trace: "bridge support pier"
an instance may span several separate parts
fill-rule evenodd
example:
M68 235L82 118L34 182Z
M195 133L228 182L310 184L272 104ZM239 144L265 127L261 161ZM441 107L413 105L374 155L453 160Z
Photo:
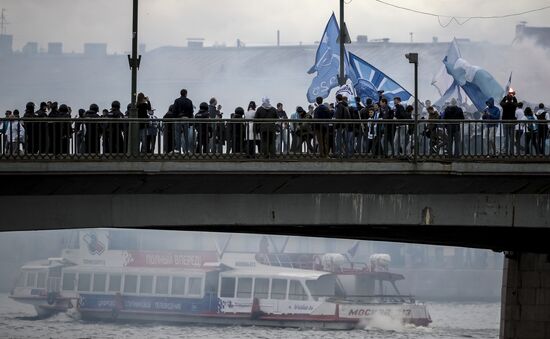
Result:
M503 277L500 339L533 338L550 338L550 254L538 254L522 252L517 252L508 254L504 264Z

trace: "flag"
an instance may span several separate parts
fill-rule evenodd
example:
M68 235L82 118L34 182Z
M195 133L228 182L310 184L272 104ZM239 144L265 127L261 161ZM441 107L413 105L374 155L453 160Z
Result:
M511 88L512 77L512 73L511 71L508 82L506 86L505 93L508 93L509 92Z
M377 91L384 91L383 95L391 102L396 97L400 97L402 101L408 101L413 95L405 89L391 78L375 67L352 53L349 53L350 64L356 79L354 83L355 90L357 94L363 101L369 98L377 102L379 96Z
M462 58L455 38L451 44L447 53L443 59L443 63L447 72L453 79L453 83L445 93L447 94L454 86L460 86L476 107L478 111L483 111L486 106L486 101L491 97L497 101L503 94L503 89L489 72L480 67L469 64L466 60ZM441 98L438 102L442 100Z
M360 242L359 241L355 241L357 242L349 249L348 248L347 255L348 253L350 257L354 257L356 254Z
M338 42L339 34L339 27L333 12L327 24L320 43L316 53L315 63L307 73L310 74L317 72L307 92L307 98L308 102L314 102L317 96L327 98L331 90L339 85L338 80L340 61L340 47ZM349 74L350 72L349 62L346 53L345 67L345 71L352 80L354 79L353 74Z
M349 99L350 104L353 98L354 100L355 94L353 88L348 84L346 84L342 86L337 90L336 95L341 94Z

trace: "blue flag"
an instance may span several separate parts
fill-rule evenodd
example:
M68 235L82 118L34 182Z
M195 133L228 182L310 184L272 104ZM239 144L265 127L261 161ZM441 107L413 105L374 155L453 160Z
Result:
M383 95L391 102L396 97L400 97L403 102L409 100L412 94L406 90L400 85L378 69L352 53L349 53L349 58L351 66L355 74L356 79L354 85L357 94L363 102L370 97L373 101L377 101L379 96L378 91L384 91Z
M483 111L486 106L486 101L490 98L497 100L502 97L504 93L503 89L489 72L480 67L469 64L461 55L456 40L453 41L443 61L449 75L454 78L453 86L457 85L461 87L479 111Z
M314 102L317 96L326 98L332 89L340 85L338 83L339 65L340 61L338 37L339 37L339 28L334 12L328 22L323 35L316 54L315 63L308 72L309 75L317 72L307 92L307 98L308 102ZM349 74L350 69L348 60L346 54L345 67L345 71L352 80L354 79L353 74Z

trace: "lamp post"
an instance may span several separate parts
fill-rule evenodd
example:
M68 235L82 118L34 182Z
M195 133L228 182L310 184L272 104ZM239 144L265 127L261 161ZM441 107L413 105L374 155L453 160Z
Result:
M132 36L132 54L128 56L129 65L131 70L131 105L129 113L129 118L134 119L138 118L137 105L137 74L142 56L138 56L138 0L133 0L133 13ZM128 144L128 154L135 156L139 154L139 133L138 124L134 122L129 124L129 133L127 142Z
M340 86L344 85L347 79L345 73L345 63L344 65L345 57L345 48L344 44L349 44L351 42L344 19L344 0L340 0L340 28L339 35L338 39L340 48L340 65L339 69L338 82Z
M408 62L414 64L414 94L415 99L414 103L414 107L415 117L414 115L415 124L414 137L415 135L414 148L414 155L413 153L414 161L416 162L419 149L418 140L418 115L419 117L418 110L419 105L418 102L418 53L409 53L404 56L410 61Z

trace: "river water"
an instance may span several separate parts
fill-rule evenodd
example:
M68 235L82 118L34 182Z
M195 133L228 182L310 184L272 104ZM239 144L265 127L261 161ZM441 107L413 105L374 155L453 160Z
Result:
M7 294L0 294L0 338L212 338L216 339L231 338L280 338L291 339L324 338L348 339L363 338L447 338L498 338L499 330L500 303L429 303L428 306L433 322L429 327L403 326L396 322L386 319L381 319L367 328L349 331L323 331L235 326L227 327L186 326L180 325L122 323L122 324L84 322L75 320L63 313L44 320L31 319L35 314L33 307L15 302L8 298Z

